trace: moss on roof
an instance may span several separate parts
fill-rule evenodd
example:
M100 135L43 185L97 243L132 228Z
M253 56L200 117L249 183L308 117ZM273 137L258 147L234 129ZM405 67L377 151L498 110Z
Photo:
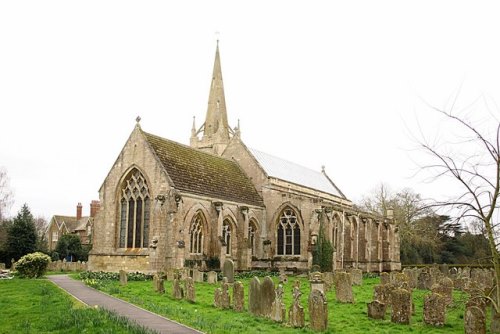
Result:
M208 153L203 152L161 137L143 132L147 141L155 152L173 183L176 189L189 193L256 206L264 206L263 201L261 197L250 180L236 162Z

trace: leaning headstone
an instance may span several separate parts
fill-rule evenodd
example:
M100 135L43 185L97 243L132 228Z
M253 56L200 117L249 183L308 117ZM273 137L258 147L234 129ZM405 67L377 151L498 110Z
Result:
M480 307L474 305L466 306L464 318L464 324L465 334L486 334L486 321L485 314Z
M325 284L323 278L323 274L320 272L315 272L310 274L310 289L311 291L315 289L316 289L324 293L325 293Z
M249 291L249 297L248 306L249 312L256 316L258 316L262 315L261 307L260 290L261 286L260 281L257 277L253 277L251 281L250 280Z
M421 271L418 277L417 288L423 290L430 290L432 286L433 282L433 280L431 275L428 271L422 270L424 271Z
M261 307L262 315L269 318L271 317L272 309L272 304L275 299L275 290L274 283L270 277L266 276L261 283L260 292Z
M447 305L451 304L453 300L453 281L449 278L445 277L438 282L440 283L435 284L431 287L431 291L438 294L442 295L445 299Z
M238 281L234 283L233 290L233 301L234 305L233 306L234 310L240 312L244 310L244 288L242 282Z
M176 277L173 281L172 295L174 299L182 299L183 297L183 292L182 288L180 284L180 279Z
M296 328L300 328L304 327L305 323L304 309L300 304L300 297L302 294L300 291L300 284L297 280L293 289L293 303L290 308L288 313L289 323L290 326Z
M395 289L391 295L391 307L392 305L391 321L395 323L408 324L410 323L412 309L411 293L404 289Z
M309 296L308 302L309 310L309 315L310 327L314 330L319 331L323 331L327 329L328 325L328 307L326 299L322 291L316 290L312 290Z
M221 303L221 307L224 309L228 309L231 307L229 289L229 284L226 279L224 279L222 285Z
M352 284L355 285L359 286L362 285L363 281L363 274L361 269L351 269L350 272L352 280Z
M380 284L385 285L385 284L389 284L390 282L390 277L389 273L385 272L381 272L383 273L380 273Z
M234 283L234 263L231 259L227 259L224 261L223 268L223 277L226 277L228 281L228 283Z
M386 313L387 305L377 300L375 300L367 304L368 312L368 317L374 319L384 319Z
M424 323L434 326L443 326L445 323L446 311L446 307L447 303L445 297L437 293L432 292L424 297L423 316Z
M188 300L190 302L195 303L196 294L195 291L195 286L193 278L189 277L185 280L185 288L186 300Z
M207 282L210 284L216 284L217 282L217 273L215 271L211 271L207 273Z
M127 285L128 280L127 279L127 272L123 270L120 270L119 273L120 285L124 286Z
M280 283L277 288L275 290L275 299L272 304L272 306L271 319L277 322L281 322L285 321L286 311L285 305L283 302L283 294L284 292L283 287Z
M354 303L354 299L352 289L352 285L351 274L343 272L339 272L336 276L335 286L336 298L338 302L345 303Z

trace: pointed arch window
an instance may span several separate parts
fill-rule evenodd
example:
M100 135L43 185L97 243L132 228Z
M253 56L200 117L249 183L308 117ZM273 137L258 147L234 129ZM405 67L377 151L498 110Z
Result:
M249 245L251 249L251 255L255 255L256 253L256 234L257 230L255 222L252 219L249 224L248 232L249 244Z
M284 209L279 219L277 233L277 255L300 255L300 248L301 234L300 227L298 222L296 213L292 209Z
M119 248L147 248L148 244L150 216L150 198L149 189L144 177L138 169L133 169L123 183L121 192L120 229Z
M203 233L203 218L199 212L193 219L190 229L190 254L202 254L203 250L203 244L204 240Z
M222 237L224 242L225 252L226 255L230 255L231 253L232 248L231 243L232 233L231 222L227 219L226 218L223 222Z

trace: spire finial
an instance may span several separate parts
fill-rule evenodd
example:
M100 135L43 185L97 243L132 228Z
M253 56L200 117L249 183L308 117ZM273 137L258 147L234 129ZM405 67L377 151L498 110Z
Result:
M325 165L322 165L321 168L322 169L322 173L325 173Z
M218 31L216 31L215 34L217 46L218 48L219 44L220 32Z
M191 129L192 135L190 136L195 137L196 135L196 129L195 120L195 116L193 116L193 118L192 131Z
M141 118L142 117L138 116L136 118L136 127L140 127L140 124Z

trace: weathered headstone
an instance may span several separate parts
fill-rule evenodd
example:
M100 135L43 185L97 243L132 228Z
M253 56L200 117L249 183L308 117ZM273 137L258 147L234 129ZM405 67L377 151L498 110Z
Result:
M223 268L223 277L226 277L228 281L228 283L234 283L234 263L231 259L227 259L224 261Z
M168 269L166 273L166 277L167 281L173 281L175 277L175 271L172 269Z
M222 308L221 300L222 298L222 289L220 288L216 288L216 290L214 292L214 306L217 308Z
M261 295L260 291L261 287L260 281L257 277L253 277L251 281L250 280L249 291L249 297L248 306L249 312L253 314L254 315L258 316L262 315L261 301L260 297Z
M331 272L324 272L323 275L324 285L325 291L330 291L334 283L334 274Z
M363 274L361 269L351 269L350 272L352 280L352 284L355 285L359 286L362 285L363 281Z
M262 315L269 318L271 317L272 309L272 304L275 299L275 290L274 283L270 277L266 276L261 283L260 292L261 307Z
M302 294L300 291L300 285L299 281L296 281L293 290L293 303L290 308L288 313L289 323L290 326L296 328L300 328L304 327L305 323L304 309L300 304L300 297Z
M283 287L280 283L277 288L275 290L275 299L272 304L272 306L271 319L277 322L281 322L285 321L286 314L286 310L285 305L283 302L283 294L284 292Z
M385 284L389 284L390 282L390 277L389 273L385 272L381 272L383 273L380 273L380 284L385 285Z
M418 282L418 269L414 268L413 269L405 268L403 271L403 272L408 278L409 289L413 289L417 288Z
M196 268L192 270L192 277L194 282L203 282L204 280L204 273L200 271Z
M217 273L214 271L209 271L207 274L207 282L210 284L216 284L217 282Z
M320 272L315 272L310 274L310 289L311 291L315 289L316 289L324 293L325 293L325 284L323 278L323 274Z
M326 299L322 291L316 290L312 290L309 296L308 302L309 310L309 315L310 327L314 330L319 331L323 331L327 329L328 325L328 307Z
M446 304L447 306L446 298L438 293L433 292L424 296L423 317L424 323L435 326L442 326L445 324L446 310Z
M190 277L188 277L185 281L185 290L186 300L188 300L190 302L195 303L196 296L194 280Z
M153 287L154 291L159 293L162 294L165 292L164 285L164 280L157 272L153 277Z
M473 305L467 305L466 308L464 318L464 324L465 334L486 334L486 319L484 311L480 307Z
M386 305L386 306L390 306L391 304L391 297L392 291L396 288L391 284L387 284L383 285L376 285L374 288L374 294L373 299L382 303Z
M233 290L233 303L234 303L233 307L235 311L239 311L240 312L244 310L244 288L242 282L238 281L234 283Z
M182 288L180 284L180 279L176 277L175 277L173 281L172 290L172 295L174 299L182 299L184 294Z
M229 290L229 284L224 278L222 285L221 303L221 307L224 309L229 309L231 306Z
M343 272L340 272L336 274L335 286L336 298L338 302L345 303L354 303L354 299L352 289L352 285L351 274Z
M410 323L412 309L411 293L404 289L396 289L392 291L391 298L391 304L392 310L391 317L391 321L395 323L408 324Z
M419 274L418 278L417 287L418 289L425 290L430 290L432 286L433 282L433 279L431 275L428 271L422 270Z
M409 279L407 275L403 273L394 273L391 283L392 284L396 287L394 288L399 288L409 290Z
M280 284L284 284L287 283L288 279L287 275L285 271L285 268L280 268L279 271L279 282Z
M453 301L453 281L449 278L445 277L438 282L440 283L435 284L431 287L431 291L435 293L437 293L441 295L445 298L446 305L450 305Z
M128 280L127 279L127 272L123 270L121 270L119 271L120 285L124 286L127 285Z
M387 306L386 304L379 301L375 300L367 304L368 312L368 317L374 319L384 319L385 317Z

